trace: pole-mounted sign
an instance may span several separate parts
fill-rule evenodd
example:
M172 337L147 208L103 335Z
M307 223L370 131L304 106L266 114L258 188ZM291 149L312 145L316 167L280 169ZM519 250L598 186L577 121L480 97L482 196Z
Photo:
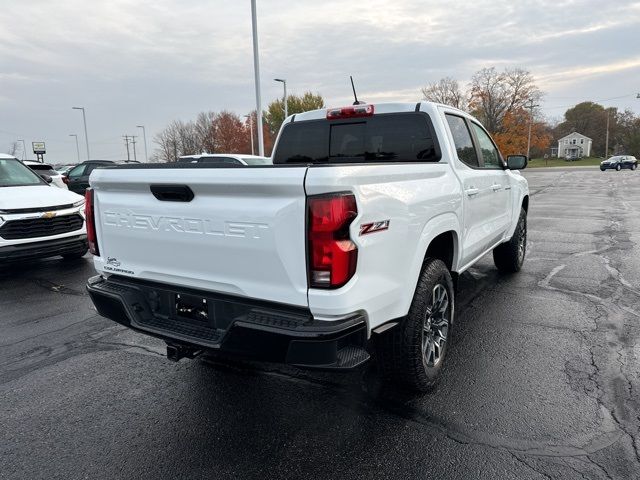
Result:
M33 152L37 157L38 162L43 162L43 155L46 153L45 142L32 142Z
M46 152L45 143L43 142L32 142L33 149L33 153L36 154L45 154Z

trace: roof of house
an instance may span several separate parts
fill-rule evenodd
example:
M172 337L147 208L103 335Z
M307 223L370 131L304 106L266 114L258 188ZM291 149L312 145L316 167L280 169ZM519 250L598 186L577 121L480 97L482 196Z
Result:
M584 138L589 140L593 140L591 138L577 132L573 132L561 138L560 137L558 141L560 141L567 138L573 137L575 136Z

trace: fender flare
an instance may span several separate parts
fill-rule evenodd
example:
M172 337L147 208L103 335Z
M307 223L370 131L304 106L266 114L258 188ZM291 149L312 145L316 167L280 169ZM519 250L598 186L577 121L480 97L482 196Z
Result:
M429 220L423 228L407 277L407 287L412 293L405 305L402 306L402 310L408 312L417 284L427 250L433 239L442 234L448 232L453 232L454 236L452 267L452 271L456 271L460 250L460 221L454 212L448 212L439 215Z
M506 235L505 236L505 240L509 240L513 235L517 226L520 214L520 210L523 206L526 197L528 203L530 195L528 191L526 192L519 192L518 196L516 197L517 201L514 206L518 205L518 208L513 208L513 217L511 220L511 225Z

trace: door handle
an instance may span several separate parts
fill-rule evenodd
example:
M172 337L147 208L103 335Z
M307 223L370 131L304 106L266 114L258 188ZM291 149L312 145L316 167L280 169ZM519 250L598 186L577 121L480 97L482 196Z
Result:
M502 189L502 185L498 184L494 184L492 185L492 189L495 193L496 192Z
M474 196L478 194L480 189L473 187L470 188L466 189L465 192L468 196Z

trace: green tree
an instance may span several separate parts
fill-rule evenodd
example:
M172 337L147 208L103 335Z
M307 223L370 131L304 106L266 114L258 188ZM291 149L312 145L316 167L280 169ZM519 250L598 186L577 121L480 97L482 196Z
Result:
M597 155L604 156L605 153L607 114L610 114L609 123L609 132L610 136L609 145L610 151L614 146L614 136L617 126L617 115L615 109L606 109L602 105L588 101L580 103L569 109L565 112L564 121L560 123L556 129L556 140L575 131L592 139L593 142L591 155Z
M613 153L623 153L640 157L640 117L635 115L631 110L627 110L620 112L616 115L616 126L615 133L613 137L615 142L613 147L616 149Z
M287 99L287 106L289 115L300 113L325 107L324 98L319 94L315 94L311 92L305 92L302 96L294 95L289 95ZM283 99L279 99L272 102L268 105L267 110L263 115L265 123L272 138L275 138L284 120L284 103Z

